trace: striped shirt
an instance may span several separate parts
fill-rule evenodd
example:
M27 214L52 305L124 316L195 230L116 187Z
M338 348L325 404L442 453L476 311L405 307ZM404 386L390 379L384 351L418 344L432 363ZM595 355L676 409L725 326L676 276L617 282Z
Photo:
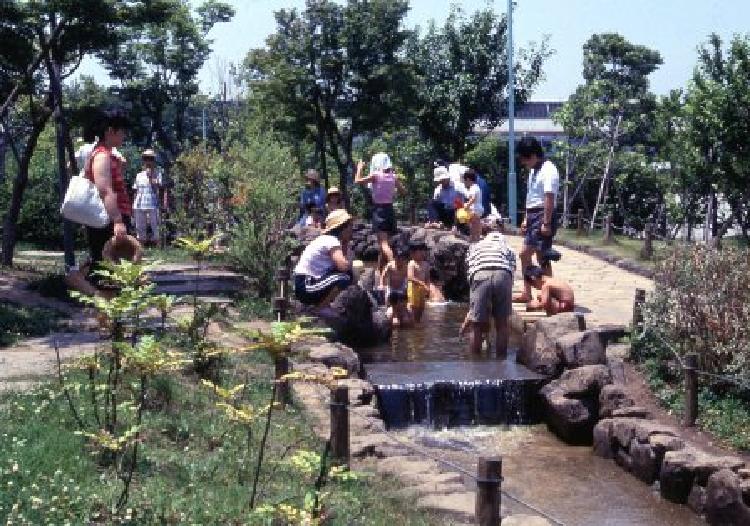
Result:
M498 232L491 232L481 240L470 245L466 257L469 281L472 280L476 272L486 270L506 270L512 274L515 270L516 266L516 257L514 252L508 245L503 235Z

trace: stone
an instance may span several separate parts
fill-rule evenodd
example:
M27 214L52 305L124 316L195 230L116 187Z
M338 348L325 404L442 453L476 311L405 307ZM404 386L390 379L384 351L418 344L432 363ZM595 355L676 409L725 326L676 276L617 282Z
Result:
M654 454L655 454L658 465L661 465L664 455L668 451L675 451L683 449L685 445L683 440L674 436L662 434L654 434L648 437L648 441Z
M740 485L740 478L730 470L724 469L712 474L707 481L706 492L705 513L708 524L719 526L747 526L750 522L750 509L743 501Z
M593 430L598 418L599 412L598 401L601 388L611 380L608 369L602 365L590 365L566 371L558 380L553 380L541 389L540 393L542 398L545 416L548 427L564 441L571 444L591 444L593 439Z
M638 406L632 406L616 409L612 413L612 417L616 418L620 417L631 418L636 418L647 419L651 417L650 412L646 408Z
M538 320L527 330L522 339L522 343L517 356L517 361L538 373L554 377L559 376L563 369L562 360L556 346L556 340L566 334L585 330L585 322L583 317L576 313L563 313Z
M621 385L606 385L601 389L599 400L600 411L599 413L601 418L608 418L612 416L613 411L621 408L633 406L635 402L627 391L625 387Z
M630 446L630 456L632 460L631 471L635 476L647 484L653 484L657 479L659 475L660 465L658 462L657 457L652 448L649 444L643 444L636 440L632 440Z
M374 394L374 386L368 381L358 378L346 378L337 381L337 385L349 387L349 400L351 405L368 405L371 401Z
M431 252L430 259L431 267L437 275L437 281L442 283L442 289L446 299L456 301L464 301L468 299L469 288L467 279L466 256L469 245L468 240L455 234L450 234L439 238Z
M362 273L358 281L358 285L364 290L368 292L374 291L377 287L379 283L378 275L375 268L366 268Z
M333 331L336 340L354 347L365 347L388 341L391 331L391 324L383 323L384 319L373 316L375 309L368 293L357 285L352 285L340 293L332 303L329 308L318 314Z
M743 479L750 479L750 469L746 468L741 468L737 470L738 477L739 476Z
M463 483L462 477L456 473L441 473L437 474L425 476L425 481L420 484L414 485L404 488L396 493L397 497L408 498L421 497L429 495L446 495L454 493L463 493L467 489Z
M606 356L610 359L621 361L626 360L630 355L631 348L630 344L622 343L608 343L606 346Z
M607 347L611 344L625 337L628 331L626 326L621 324L599 324L592 328L600 337L604 346Z
M750 479L743 478L740 474L740 486L744 503L750 507Z
M307 355L307 359L312 362L321 363L328 367L340 367L346 370L351 374L356 374L359 370L359 359L356 353L349 348L343 345L332 343L323 343L311 349Z
M612 419L612 435L614 443L620 448L629 450L631 441L635 438L637 424L633 419L623 418L616 419Z
M464 492L460 493L454 493L447 495L427 495L416 500L416 507L419 509L430 510L449 515L467 523L473 523L474 518L475 496L474 492Z
M663 459L660 477L660 488L663 496L672 502L685 503L694 483L705 487L711 475L724 469L733 471L745 466L740 458L729 456L717 456L691 448L684 448L680 450L666 452Z
M552 524L546 519L542 517L531 515L515 514L507 517L502 520L502 526L552 526Z
M633 464L633 460L629 453L623 449L619 449L615 455L615 462L625 470L628 471L632 471Z
M562 359L562 363L565 368L573 368L587 365L606 364L606 358L605 347L600 336L596 331L589 330L565 334L557 339L555 343L558 356Z
M610 459L613 458L612 427L613 423L611 419L605 419L599 421L595 426L593 430L593 444L594 454L601 457Z
M376 466L376 470L380 473L396 477L408 484L419 484L424 482L427 475L440 473L440 466L436 461L430 460L423 460L419 458L411 456L393 456L395 457L383 458Z
M707 493L705 488L696 484L694 484L688 497L687 501L687 505L691 510L697 514L701 515L705 512L706 498Z

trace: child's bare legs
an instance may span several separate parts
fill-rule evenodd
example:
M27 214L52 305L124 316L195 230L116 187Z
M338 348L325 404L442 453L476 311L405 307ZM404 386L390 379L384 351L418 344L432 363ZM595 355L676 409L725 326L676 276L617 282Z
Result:
M509 328L508 317L504 316L495 316L495 330L496 334L495 343L496 354L498 358L507 359L507 351L509 335Z
M377 235L381 258L379 260L380 269L382 269L387 263L392 262L394 258L392 250L389 244L389 238L388 233L384 232L378 232Z
M424 309L424 307L409 306L409 310L412 317L415 323L420 323L423 315Z
M488 330L488 324L486 323L470 322L471 328L470 333L469 350L473 353L477 354L481 352L484 336Z

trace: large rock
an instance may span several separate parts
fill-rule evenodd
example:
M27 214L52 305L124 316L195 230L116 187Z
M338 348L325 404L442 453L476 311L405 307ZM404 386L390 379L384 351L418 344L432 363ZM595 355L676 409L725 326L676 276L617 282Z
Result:
M567 368L574 368L589 365L606 364L606 358L605 347L598 332L590 330L570 333L564 335L558 338L555 343L557 352L562 361L563 366Z
M469 245L468 240L453 234L440 237L431 253L430 261L432 268L436 272L438 280L442 285L444 296L450 300L467 300L469 291L467 276L466 255Z
M557 340L566 334L579 332L585 330L585 321L581 315L576 313L563 313L546 318L539 319L524 335L521 347L517 357L518 362L539 373L550 376L557 376L563 371L563 360L557 348Z
M357 374L359 370L359 360L357 354L352 350L344 345L333 343L322 343L309 350L306 357L308 361L325 365L327 367L339 367L345 369L351 374Z
M709 477L706 489L705 511L707 522L712 525L721 526L745 526L750 525L750 508L743 502L739 476L729 470L724 469L716 472Z
M600 393L599 403L600 407L600 418L608 418L612 416L613 411L626 407L634 406L635 402L623 386L618 384L611 384L603 387Z
M542 397L546 421L549 428L567 443L576 444L591 444L593 439L593 429L599 418L599 397L602 387L612 381L607 367L602 365L591 365L565 371L558 380L553 380L540 391Z
M638 478L649 485L656 481L659 476L660 468L659 460L649 443L642 443L636 440L632 440L630 447L630 456L632 460L631 469L632 473Z
M679 503L686 503L694 483L705 487L709 478L713 473L724 469L735 471L744 466L744 461L736 457L726 456L716 456L691 448L684 448L677 451L669 451L665 453L660 474L660 488L662 496L668 500Z
M366 347L387 341L390 337L391 327L384 316L377 315L377 310L373 304L368 293L357 285L352 285L342 292L333 302L330 311L319 315L332 330L337 340L354 347Z

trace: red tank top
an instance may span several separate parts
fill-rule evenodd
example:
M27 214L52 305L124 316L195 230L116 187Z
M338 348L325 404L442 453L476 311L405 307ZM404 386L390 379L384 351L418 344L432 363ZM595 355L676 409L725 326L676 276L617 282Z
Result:
M98 145L91 154L85 170L85 176L94 183L93 168L93 161L96 155L103 152L110 156L110 160L112 187L116 196L118 208L121 214L129 216L132 214L132 208L129 196L126 189L124 178L123 162L116 156L112 154L111 149L103 145Z

